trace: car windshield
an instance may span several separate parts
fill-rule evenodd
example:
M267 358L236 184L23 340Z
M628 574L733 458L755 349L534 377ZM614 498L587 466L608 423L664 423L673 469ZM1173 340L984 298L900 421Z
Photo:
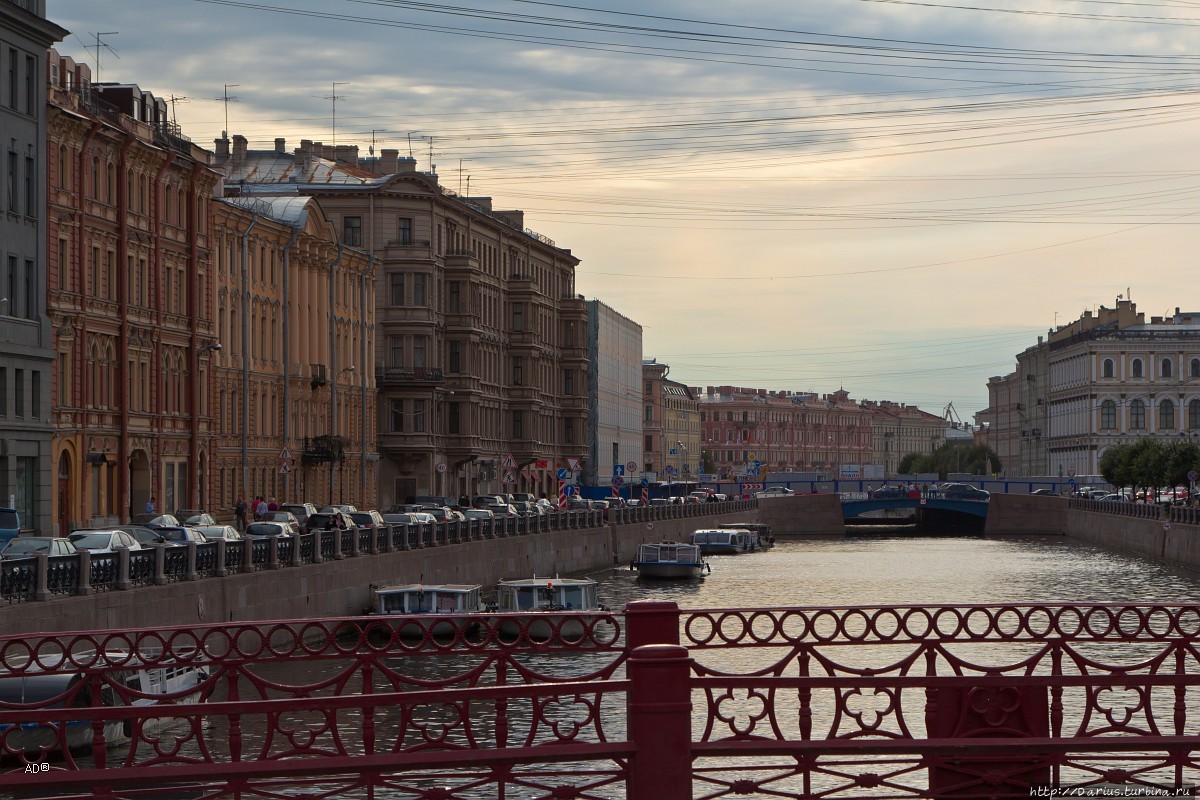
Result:
M165 539L169 541L188 541L188 537L186 532L182 530L165 530L160 532L160 535Z
M252 524L247 526L246 533L252 535L260 535L271 536L278 535L281 531L280 527L274 524Z
M107 533L77 533L72 535L68 538L75 544L77 548L106 548L110 546L111 542L111 535Z
M49 539L25 538L20 539L14 539L7 544L0 553L6 556L20 555L45 551L49 551Z
M358 524L364 524L369 525L374 524L374 520L370 514L366 513L353 513L349 515L353 521Z
M13 530L18 529L18 516L14 510L0 510L0 529Z

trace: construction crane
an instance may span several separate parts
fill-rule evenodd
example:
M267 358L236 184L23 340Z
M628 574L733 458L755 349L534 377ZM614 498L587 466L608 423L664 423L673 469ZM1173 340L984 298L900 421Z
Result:
M951 400L946 406L943 411L943 418L948 422L949 422L952 428L957 429L964 426L956 411Z

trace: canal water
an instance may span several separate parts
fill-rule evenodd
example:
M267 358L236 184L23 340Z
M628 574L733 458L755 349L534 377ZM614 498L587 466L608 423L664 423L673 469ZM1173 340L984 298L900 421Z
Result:
M761 553L711 557L712 573L703 580L677 582L641 579L624 564L592 573L599 584L600 600L615 611L637 599L674 600L683 609L837 606L941 605L1061 602L1194 602L1200 599L1200 575L1159 562L1096 548L1064 537L981 538L872 535L778 540L774 549ZM481 663L477 656L389 657L389 666L416 679L402 688L420 690L420 682L436 685L455 676L484 685L498 682L495 677L467 678ZM578 678L612 660L612 655L526 655L516 659L522 666L557 679ZM311 685L332 678L348 665L336 662L255 666L254 673L281 686ZM400 730L406 722L382 709L375 715L376 748L397 736L412 743ZM243 752L278 752L278 743L266 742L252 719L244 719ZM624 710L619 703L603 702L600 711L606 731L616 737L624 734ZM486 743L494 732L494 707L472 715L473 733ZM531 708L514 701L508 709L514 734L536 716ZM227 749L224 721L214 719L205 724L218 752ZM292 721L296 729L323 727L319 714L295 714ZM357 709L339 713L339 729L361 727ZM410 793L379 788L375 798L410 798ZM728 653L730 671L743 671L735 661L743 655ZM362 752L363 742L343 741L350 750ZM374 692L392 690L376 676ZM465 792L462 797L487 799L486 792ZM527 796L514 788L505 795L511 800ZM720 651L704 658L707 664L726 656ZM431 709L425 722L436 724L438 711ZM597 796L620 798L613 787ZM243 700L253 692L247 684L242 691ZM304 794L281 788L282 795ZM562 712L568 717L578 709Z

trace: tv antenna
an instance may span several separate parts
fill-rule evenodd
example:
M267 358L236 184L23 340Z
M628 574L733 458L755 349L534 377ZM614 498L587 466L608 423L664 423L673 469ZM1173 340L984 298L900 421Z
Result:
M468 196L463 194L463 165L464 159L460 158L458 167L459 187L459 195L463 197ZM469 174L467 177L467 186L469 191Z
M369 154L373 156L375 152L376 139L375 135L376 133L387 132L384 130L377 130L373 129L371 132L371 144L369 150Z
M346 99L346 96L338 96L336 88L339 85L349 85L349 82L331 82L331 94L327 96L322 96L320 99L330 100L331 104L332 145L336 147L336 105L338 101Z
M223 132L223 138L228 137L229 126L228 117L228 111L229 103L239 101L241 97L229 95L228 89L240 86L239 84L224 84L224 91L222 97L212 98L224 102L224 112L225 126Z
M101 82L101 48L108 48L116 58L121 58L116 50L110 45L101 41L101 37L119 35L119 32L98 32L94 34L96 44L89 46L85 46L85 49L94 49L96 66L95 73L95 84Z
M190 97L170 95L167 99L171 106L172 123L177 125L176 107L176 103L183 102L190 102Z

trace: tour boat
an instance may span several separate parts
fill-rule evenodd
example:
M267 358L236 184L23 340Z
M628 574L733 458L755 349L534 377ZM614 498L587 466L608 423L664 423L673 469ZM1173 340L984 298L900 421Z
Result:
M723 523L717 525L718 528L725 529L744 529L749 531L754 539L755 549L762 550L769 549L774 546L774 537L770 535L770 526L763 523L741 522Z
M699 545L665 541L657 543L643 543L639 547L636 559L631 565L642 577L671 579L701 577L712 568L703 560Z
M750 552L756 549L755 544L755 537L749 530L742 528L719 528L717 529L702 529L694 531L691 536L691 543L698 546L702 554L709 555L736 554Z
M497 612L514 615L499 619L499 632L507 637L519 637L524 633L530 640L543 641L552 639L578 640L583 637L589 626L591 614L608 610L597 601L597 583L589 578L534 578L503 581L496 585L496 608Z
M381 615L402 615L408 618L396 625L397 635L404 638L423 638L427 631L434 637L452 637L461 632L465 634L478 626L478 614L486 610L481 599L482 586L478 585L452 584L422 584L418 583L375 587L371 613Z
M0 703L5 708L24 705L37 709L78 707L80 716L85 717L90 706L112 707L121 705L144 706L198 704L207 696L199 687L209 676L200 667L182 663L163 663L144 665L137 655L126 652L108 651L86 670L59 662L47 664L47 658L39 659L46 666L21 674L0 674ZM91 747L94 734L92 720L83 718L57 722L0 724L0 752L51 751ZM126 743L132 740L135 721L130 719L109 719L103 725L104 742L109 745ZM138 738L143 738L179 721L174 716L143 717ZM101 672L100 701L96 704L92 695L92 675Z

